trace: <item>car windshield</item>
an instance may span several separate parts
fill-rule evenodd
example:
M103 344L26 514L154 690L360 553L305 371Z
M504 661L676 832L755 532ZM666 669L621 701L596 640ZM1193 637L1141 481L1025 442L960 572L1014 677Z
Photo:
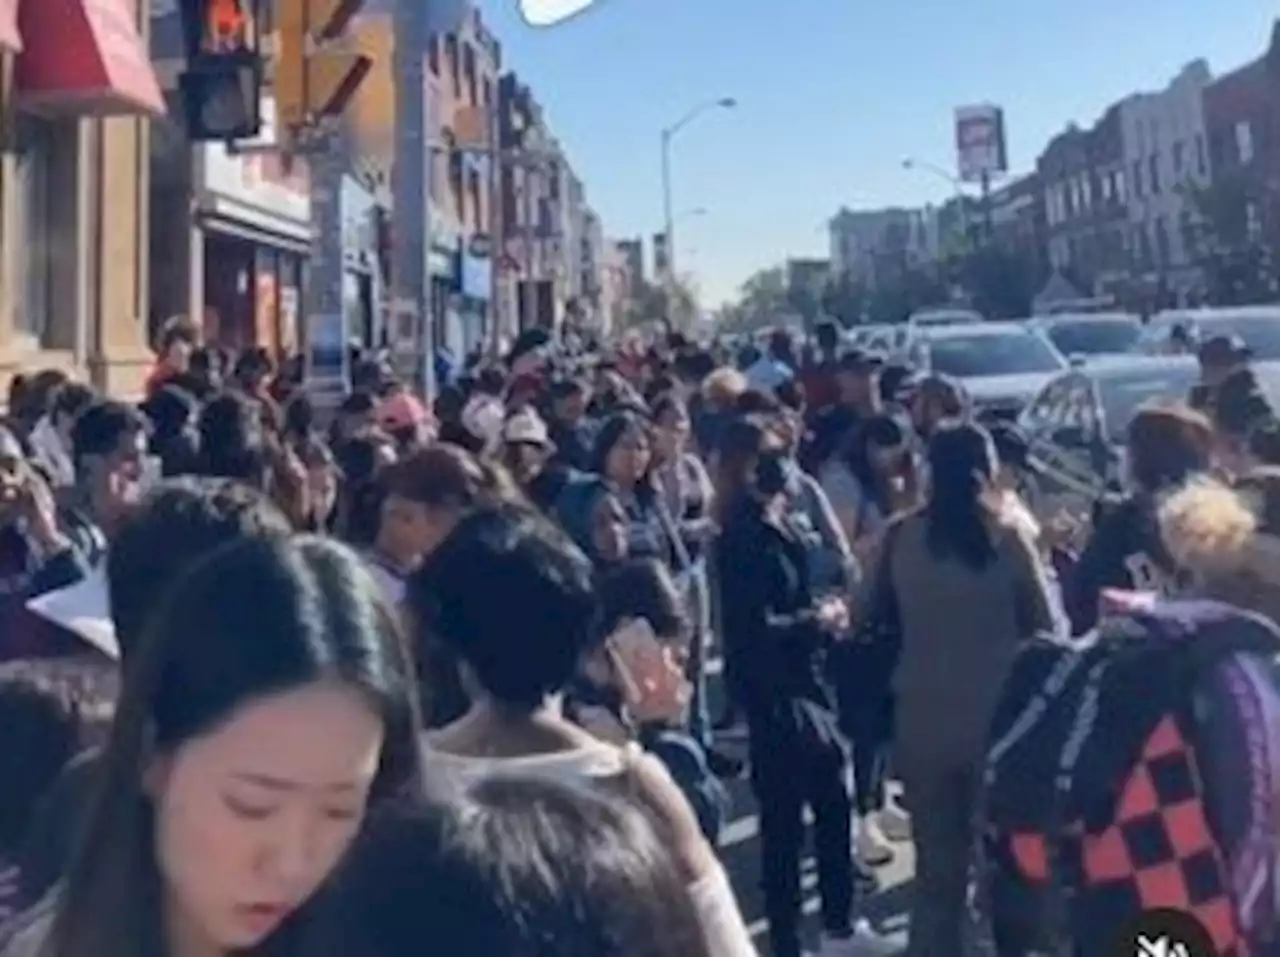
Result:
M1280 313L1273 315L1256 314L1252 315L1227 316L1198 324L1197 332L1201 341L1220 335L1239 336L1250 348L1257 360L1280 360Z
M1013 330L1003 334L950 335L935 338L928 345L931 370L959 378L1056 372L1065 366L1062 358L1047 341L1032 332Z
M1109 376L1099 382L1099 390L1108 434L1114 438L1123 436L1138 409L1148 401L1185 398L1198 378L1196 367L1190 365L1138 370L1121 376Z
M1054 323L1047 331L1047 335L1060 352L1067 355L1079 354L1088 356L1093 355L1120 354L1134 351L1139 339L1141 328L1137 321L1128 319L1086 320Z

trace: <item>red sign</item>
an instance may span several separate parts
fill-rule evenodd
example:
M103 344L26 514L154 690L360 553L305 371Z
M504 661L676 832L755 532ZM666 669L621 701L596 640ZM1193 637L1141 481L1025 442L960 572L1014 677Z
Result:
M99 117L126 114L164 115L166 108L147 49L138 31L135 0L19 0L18 24L24 48L16 63L16 86L19 106L46 112Z
M18 6L19 0L0 0L0 50L3 50L16 53L22 50L21 37L18 26Z

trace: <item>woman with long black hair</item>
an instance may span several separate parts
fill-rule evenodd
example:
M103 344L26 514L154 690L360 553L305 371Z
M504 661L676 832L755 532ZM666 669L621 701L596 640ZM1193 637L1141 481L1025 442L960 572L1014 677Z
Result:
M5 957L217 957L295 953L286 947L305 920L306 904L345 852L370 803L397 793L419 777L409 673L393 617L359 557L332 540L301 536L286 540L248 539L221 547L182 577L149 624L149 631L130 663L110 736L98 770L98 791L67 878L8 944Z
M1006 673L1019 643L1054 626L1047 581L1036 547L1021 522L1004 508L1005 498L995 489L996 455L989 433L975 423L952 421L939 424L928 443L928 463L932 479L925 507L900 519L887 530L877 566L865 583L858 613L892 617L897 627L876 629L881 641L901 640L893 682L895 697L895 764L903 779L916 850L916 875L910 919L910 956L945 957L961 954L973 819L986 730Z

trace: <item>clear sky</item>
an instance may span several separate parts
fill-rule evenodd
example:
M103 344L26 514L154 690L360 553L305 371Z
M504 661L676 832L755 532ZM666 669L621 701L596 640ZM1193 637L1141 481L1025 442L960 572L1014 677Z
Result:
M479 0L485 17L503 41L506 61L533 87L611 237L651 234L662 227L659 132L699 101L727 96L740 100L736 111L707 114L676 137L673 168L676 212L704 206L709 213L677 227L678 267L695 273L707 305L723 302L752 271L795 255L826 255L825 219L841 205L919 204L944 198L953 188L937 177L900 168L907 155L951 167L954 106L989 101L1004 106L1013 172L1027 171L1048 138L1072 120L1090 124L1113 101L1135 90L1158 88L1186 63L1203 55L1216 75L1263 53L1277 9L1270 0L785 0L596 0L597 8L550 30L535 30L520 22L515 0Z

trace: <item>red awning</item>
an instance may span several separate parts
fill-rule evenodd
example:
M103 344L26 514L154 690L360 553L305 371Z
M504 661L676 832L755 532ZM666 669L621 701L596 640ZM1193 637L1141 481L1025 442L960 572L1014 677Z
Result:
M18 25L18 6L19 0L0 0L0 50L17 53L22 50L22 43Z
M16 67L16 98L19 107L50 113L100 117L125 114L165 114L165 103L146 47L138 31L134 0L18 0L18 26L24 45Z

